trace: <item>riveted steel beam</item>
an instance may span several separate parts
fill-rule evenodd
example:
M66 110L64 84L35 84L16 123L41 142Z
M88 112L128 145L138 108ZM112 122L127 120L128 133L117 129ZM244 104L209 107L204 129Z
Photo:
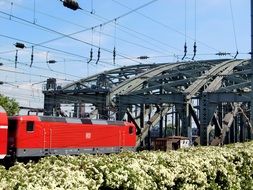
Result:
M152 104L173 103L184 103L184 99L182 95L178 94L161 94L157 95L149 94L144 94L140 95L122 95L118 96L117 100L117 104L125 105L142 104Z

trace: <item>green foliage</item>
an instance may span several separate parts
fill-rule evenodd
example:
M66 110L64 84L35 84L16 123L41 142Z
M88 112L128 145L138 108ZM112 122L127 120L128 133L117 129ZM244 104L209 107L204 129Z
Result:
M218 189L223 190L250 190L253 186L253 142L241 144L240 143L224 147L201 147L169 152L151 152L145 151L137 153L133 152L123 152L119 154L101 155L63 156L52 156L41 159L37 164L31 162L27 164L19 163L7 170L0 166L0 190L17 189L51 189L60 190L69 189L104 190L121 189L144 190L168 189L179 190L214 190Z
M0 104L5 110L9 116L11 116L17 114L19 111L19 105L16 101L15 99L12 99L8 97L4 96L0 94Z

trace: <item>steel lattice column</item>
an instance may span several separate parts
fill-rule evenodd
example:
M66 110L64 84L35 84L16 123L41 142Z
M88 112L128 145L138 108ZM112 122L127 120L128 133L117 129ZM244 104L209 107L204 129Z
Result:
M49 116L53 115L53 111L56 106L55 95L45 94L44 97L44 108L45 112L44 110L44 115Z
M208 132L207 128L212 119L214 115L214 112L217 107L217 104L213 103L210 102L208 97L208 93L203 93L200 99L200 144L203 145L209 145L208 138Z
M177 112L178 112L180 118L182 123L181 128L181 135L185 137L189 137L189 127L191 127L190 124L190 118L189 111L188 107L189 108L187 103L185 104L175 104Z

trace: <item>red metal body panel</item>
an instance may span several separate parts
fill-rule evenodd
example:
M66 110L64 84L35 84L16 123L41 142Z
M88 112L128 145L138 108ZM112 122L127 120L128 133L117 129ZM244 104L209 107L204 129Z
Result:
M136 133L135 127L132 123L124 122L124 125L119 126L110 124L105 125L101 124L90 124L74 123L41 121L38 116L21 116L17 117L12 117L12 120L18 120L17 125L15 139L15 147L18 149L46 149L87 148L112 147L135 147L136 141ZM27 121L34 121L34 126L33 131L27 131Z
M15 148L27 147L34 148L39 147L41 148L43 144L42 145L43 139L43 135L41 126L37 116L17 116L15 117L11 117L9 120L9 123L11 123L10 121L13 120L17 121L16 122L16 127L15 132L13 132L14 137L15 141ZM34 121L35 125L37 125L37 130L33 131L34 132L26 131L26 127L27 121ZM9 136L10 139L11 135L11 133Z
M7 140L8 126L8 122L7 115L3 108L0 105L0 159L2 159L6 156L7 152Z

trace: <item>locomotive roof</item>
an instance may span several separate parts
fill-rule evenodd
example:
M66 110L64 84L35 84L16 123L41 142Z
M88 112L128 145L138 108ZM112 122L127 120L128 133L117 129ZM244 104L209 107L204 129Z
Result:
M125 121L117 121L101 120L97 119L81 118L82 119L75 118L61 117L43 116L39 116L30 115L26 116L14 116L10 117L10 118L18 120L30 120L35 121L52 122L70 123L75 124L83 124L108 125L112 125L125 126Z

